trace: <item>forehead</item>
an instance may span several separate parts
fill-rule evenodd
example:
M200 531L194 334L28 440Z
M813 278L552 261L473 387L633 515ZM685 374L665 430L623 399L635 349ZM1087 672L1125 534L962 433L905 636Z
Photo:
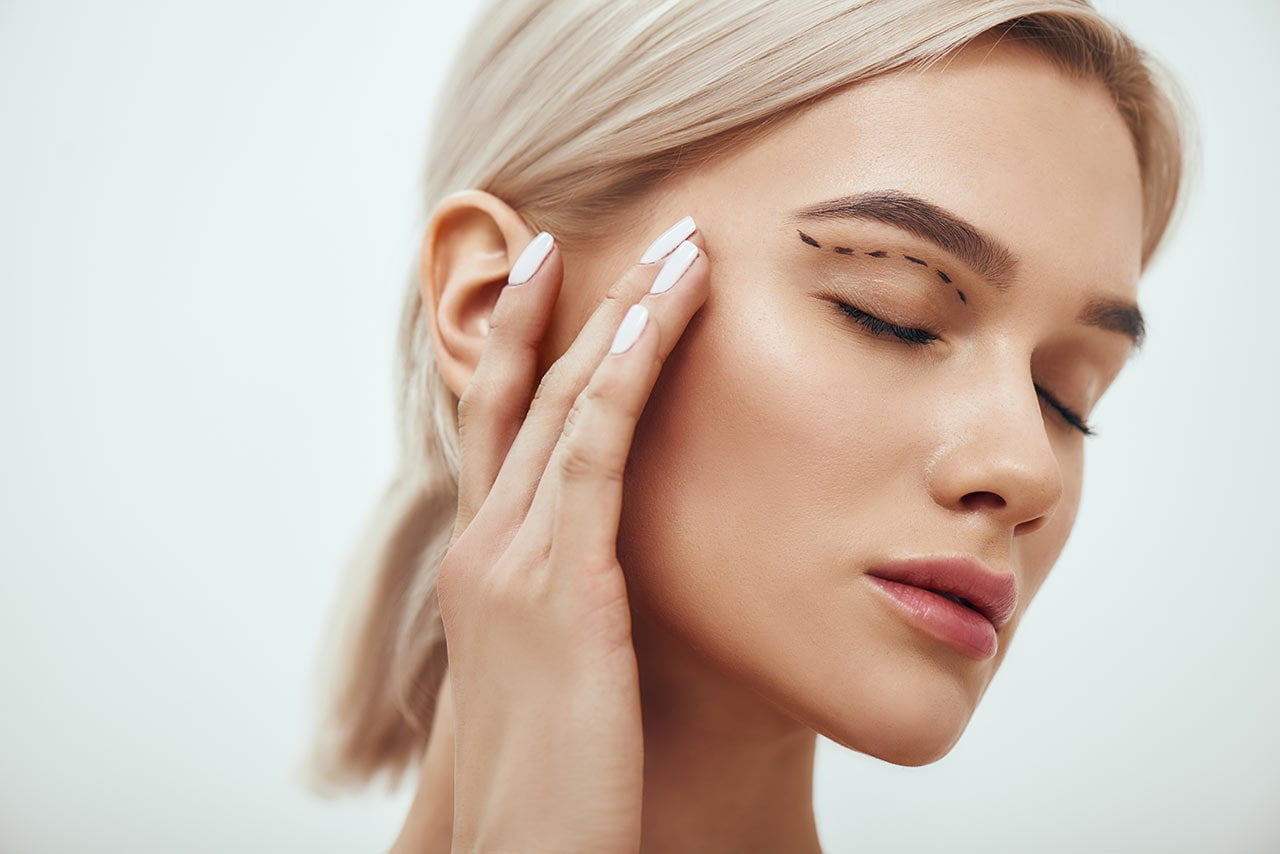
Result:
M767 136L718 164L708 176L707 192L720 195L747 234L780 222L791 211L835 196L867 190L895 189L922 195L1003 241L1021 259L1020 276L1051 276L1068 269L1076 283L1121 296L1133 296L1140 271L1142 192L1136 153L1126 125L1100 81L1071 78L1030 48L985 40L970 45L930 69L893 71L842 90L804 109Z

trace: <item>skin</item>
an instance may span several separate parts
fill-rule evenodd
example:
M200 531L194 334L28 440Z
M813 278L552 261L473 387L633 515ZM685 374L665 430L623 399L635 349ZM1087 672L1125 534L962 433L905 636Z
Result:
M661 368L632 439L616 543L629 599L643 722L642 851L819 851L811 799L815 734L898 765L921 766L942 759L959 740L1072 529L1081 493L1086 439L1036 394L1036 384L1087 418L1133 351L1128 337L1074 322L1080 306L1092 295L1135 300L1141 268L1142 197L1137 158L1127 128L1100 82L1068 78L1035 52L984 37L929 71L891 74L851 87L810 106L757 142L673 179L636 206L635 226L588 247L561 247L564 280L540 346L540 373L568 349L608 290L655 236L686 213L695 217L709 270L709 293ZM460 395L474 372L502 276L536 232L499 199L472 190L443 204L424 237L424 287L454 294L434 307L437 357L449 385ZM903 621L867 579L866 570L888 559L938 553L971 555L1018 578L1018 606L991 660L966 656ZM1018 258L1009 289L999 290L954 255L892 226L866 221L809 222L799 227L823 248L802 241L789 213L835 196L891 188L924 196L1001 241ZM448 850L454 716L448 694L422 768L419 793L395 850ZM841 313L832 300L843 300L895 324L939 332L942 340L923 348L871 332Z

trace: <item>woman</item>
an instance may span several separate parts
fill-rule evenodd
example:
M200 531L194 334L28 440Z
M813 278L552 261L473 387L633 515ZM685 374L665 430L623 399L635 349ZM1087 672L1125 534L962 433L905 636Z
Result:
M401 324L403 463L352 570L360 606L335 651L344 656L320 771L332 780L419 767L419 790L396 851L820 851L811 798L815 733L900 766L936 763L957 743L1070 532L1078 509L1090 413L1144 337L1136 286L1178 207L1183 153L1174 92L1148 57L1084 2L851 0L587 3L503 0L480 14L445 90L426 180L431 211Z

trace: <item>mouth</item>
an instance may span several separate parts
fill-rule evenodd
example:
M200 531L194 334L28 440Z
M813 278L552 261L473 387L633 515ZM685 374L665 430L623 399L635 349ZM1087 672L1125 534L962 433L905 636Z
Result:
M917 558L878 565L867 571L868 578L898 609L912 624L969 656L984 660L994 656L998 647L998 632L1011 618L1016 609L1018 594L1016 577L1010 572L996 572L970 555Z
M995 627L988 618L955 595L873 576L867 577L912 625L966 655L981 660L992 659L998 648L998 637Z
M977 611L978 609L967 600L953 594L944 591L936 590L931 590L928 592L932 592L951 600L971 609Z
M972 556L958 555L920 558L890 562L873 567L867 573L873 577L913 586L951 601L983 616L998 631L1009 621L1016 609L1018 598L1017 580L1012 572L997 572Z

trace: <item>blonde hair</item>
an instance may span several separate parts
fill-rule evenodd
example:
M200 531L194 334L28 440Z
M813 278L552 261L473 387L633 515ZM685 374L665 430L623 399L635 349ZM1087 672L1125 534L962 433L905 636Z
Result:
M507 202L536 229L547 229L566 247L586 243L635 215L635 205L665 178L767 133L775 121L842 87L894 69L927 67L990 30L1035 47L1067 73L1098 79L1107 87L1133 135L1144 191L1143 265L1145 269L1179 207L1187 133L1185 98L1162 67L1084 0L664 0L493 0L480 10L445 83L427 159L425 198L430 207L457 189L482 188ZM350 563L327 654L332 663L329 703L311 757L311 785L366 781L383 771L397 783L427 743L447 656L433 585L456 512L459 463L456 398L437 371L415 270L406 289L398 346L400 470L387 488Z

